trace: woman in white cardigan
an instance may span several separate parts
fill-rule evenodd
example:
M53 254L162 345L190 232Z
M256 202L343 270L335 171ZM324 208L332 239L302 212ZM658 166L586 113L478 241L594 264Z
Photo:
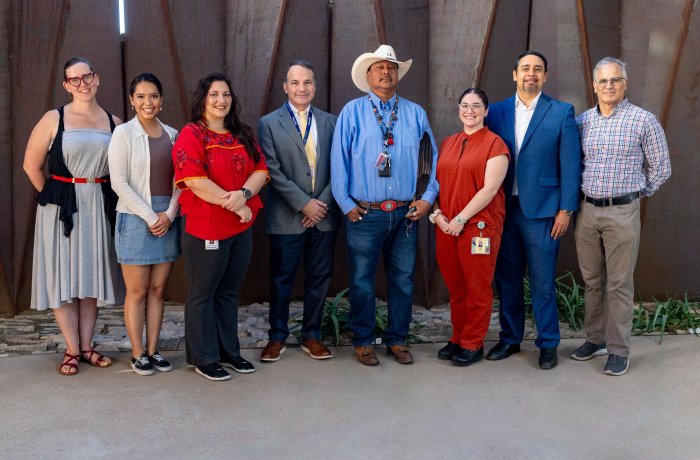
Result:
M126 285L126 296L124 306L125 323L132 347L131 367L138 375L151 375L158 371L171 371L173 366L158 352L158 342L164 310L164 290L175 260L181 254L178 208L179 189L173 185L174 174L171 152L177 131L159 121L157 116L162 109L162 84L153 74L144 73L133 80L130 86L130 101L136 117L115 129L108 151L109 165L112 187L119 197L115 235L115 247ZM142 342L144 319L146 326L146 348Z

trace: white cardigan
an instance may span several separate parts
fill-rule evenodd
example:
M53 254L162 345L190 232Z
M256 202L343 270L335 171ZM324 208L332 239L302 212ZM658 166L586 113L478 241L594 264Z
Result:
M116 127L112 135L108 150L109 169L111 186L118 196L117 212L139 215L150 227L157 222L158 216L152 209L150 185L150 156L148 136L136 116L132 120ZM173 191L168 208L165 212L172 222L175 218L178 210L178 200L181 190L173 185ZM173 145L177 134L176 130L158 121L170 138Z

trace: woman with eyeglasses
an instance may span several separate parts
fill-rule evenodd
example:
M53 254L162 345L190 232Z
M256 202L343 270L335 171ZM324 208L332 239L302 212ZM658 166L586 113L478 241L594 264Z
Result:
M468 366L483 359L483 343L488 329L493 300L492 282L505 216L505 194L502 186L509 164L509 151L503 140L483 125L488 111L488 97L482 89L468 88L459 98L458 115L463 125L463 130L445 139L439 151L436 174L440 187L440 192L429 218L436 226L436 259L449 291L453 334L446 346L439 350L438 357L461 367Z
M135 114L134 118L115 129L108 151L111 185L118 196L115 241L116 254L122 270L126 287L124 307L125 324L132 347L131 367L137 375L152 375L156 372L172 371L172 364L158 352L158 342L164 310L164 291L175 261L181 253L178 208L179 189L174 186L174 170L171 157L177 131L156 118L162 109L162 86L160 80L150 72L134 77L129 90L131 107ZM146 348L143 344L144 321L146 325Z
M176 185L182 189L180 203L185 219L185 234L182 242L186 248L186 269L190 284L185 309L186 361L194 366L197 373L210 380L226 380L231 377L221 366L227 366L240 373L255 372L255 367L241 356L237 332L238 292L248 267L253 251L252 225L263 204L258 193L269 178L266 163L251 128L239 119L240 107L229 79L221 73L212 73L200 80L193 95L190 122L182 129L173 149Z
M95 96L101 80L85 58L75 57L65 63L63 87L71 98L71 102L45 114L32 131L26 149L23 167L33 185L39 192L35 231L32 282L31 308L39 310L52 309L66 344L66 351L57 371L64 376L78 374L78 362L83 361L95 367L109 367L112 363L110 359L93 349L92 340L99 305L115 303L110 266L111 233L107 207L111 205L109 196L113 193L109 185L107 151L114 127L123 122L99 106ZM49 177L44 174L43 165L48 160Z

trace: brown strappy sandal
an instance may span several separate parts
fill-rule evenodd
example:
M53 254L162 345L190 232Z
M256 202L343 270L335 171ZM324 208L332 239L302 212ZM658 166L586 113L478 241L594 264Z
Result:
M65 351L63 362L59 365L58 369L58 373L62 375L70 376L75 375L79 372L78 366L78 362L80 359L80 355L72 355L66 352ZM72 370L67 371L63 371L63 367L67 367Z
M112 361L105 356L93 349L87 350L81 350L80 361L86 362L94 367L104 368L108 367L112 365ZM93 360L93 355L97 355L97 359ZM85 358L84 354L88 354L88 358Z

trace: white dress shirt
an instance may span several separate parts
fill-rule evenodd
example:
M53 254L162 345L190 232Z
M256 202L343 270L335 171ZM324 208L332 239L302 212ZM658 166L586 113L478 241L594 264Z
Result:
M514 175L514 179L512 195L517 196L518 194L517 179L517 162L521 146L533 115L540 97L542 93L540 92L532 101L529 107L523 102L520 99L516 92L515 103L515 150L513 153L513 158L516 174Z

